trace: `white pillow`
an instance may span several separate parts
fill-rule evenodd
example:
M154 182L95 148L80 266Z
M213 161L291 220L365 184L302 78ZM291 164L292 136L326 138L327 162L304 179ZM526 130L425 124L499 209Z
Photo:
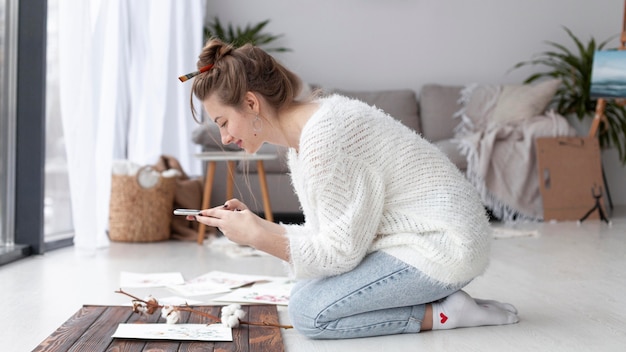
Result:
M501 85L479 84L474 83L466 86L461 92L460 102L463 107L454 115L461 117L462 121L456 129L456 132L463 134L474 131L483 130L491 119L492 114L502 89Z
M543 114L553 97L561 83L560 79L553 79L534 85L527 84L519 85L504 85L500 94L497 102L490 119L492 123L506 123L523 119L529 118Z

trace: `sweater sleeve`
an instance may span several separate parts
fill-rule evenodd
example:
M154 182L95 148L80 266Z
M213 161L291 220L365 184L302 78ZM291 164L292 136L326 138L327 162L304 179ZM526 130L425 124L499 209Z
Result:
M320 147L307 158L301 166L310 170L319 170L309 174L306 181L307 217L306 224L298 228L292 227L287 230L290 241L291 270L296 278L314 278L335 275L349 271L359 264L368 251L376 235L382 214L384 199L384 184L379 172L364 162L339 151L332 151L327 147Z

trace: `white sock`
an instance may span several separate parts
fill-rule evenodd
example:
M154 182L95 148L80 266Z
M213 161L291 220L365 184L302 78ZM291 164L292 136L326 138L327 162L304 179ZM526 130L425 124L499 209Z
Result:
M498 308L503 309L515 314L518 314L516 307L511 304L497 301L493 300L479 299L475 298L474 300L478 305L485 306L494 306Z
M433 330L450 329L464 327L469 327L491 325L500 325L516 323L520 320L516 314L505 309L500 308L495 305L478 305L475 300L463 291L458 291L437 303L432 303L433 319Z

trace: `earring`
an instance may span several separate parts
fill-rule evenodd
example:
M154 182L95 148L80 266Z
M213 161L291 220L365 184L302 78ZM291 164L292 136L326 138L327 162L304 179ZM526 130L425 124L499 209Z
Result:
M256 132L260 132L262 130L263 124L262 126L263 121L260 119L259 115L256 115L255 119L253 121L252 126L254 131Z

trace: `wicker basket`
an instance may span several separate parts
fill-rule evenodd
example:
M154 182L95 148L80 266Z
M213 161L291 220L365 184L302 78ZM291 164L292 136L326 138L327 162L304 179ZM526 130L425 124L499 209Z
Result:
M145 166L138 170L136 176L112 174L109 225L109 237L111 241L128 242L155 242L169 239L171 233L170 228L172 217L173 203L176 187L176 177L159 177L157 182L154 186L147 188L142 187L138 181L142 173L150 169L150 166Z

